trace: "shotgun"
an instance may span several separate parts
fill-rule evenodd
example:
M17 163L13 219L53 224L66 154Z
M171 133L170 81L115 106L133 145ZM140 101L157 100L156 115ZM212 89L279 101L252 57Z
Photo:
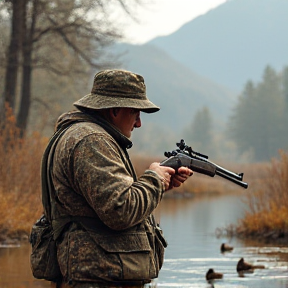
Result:
M217 175L238 185L246 189L248 188L248 184L242 181L243 179L244 173L235 173L223 168L216 164L208 160L208 156L205 155L198 152L193 151L191 147L188 147L182 138L180 142L175 144L179 147L171 152L165 152L164 154L167 158L159 164L162 166L167 166L172 168L177 171L179 167L183 166L188 167L195 172L207 175L211 177Z

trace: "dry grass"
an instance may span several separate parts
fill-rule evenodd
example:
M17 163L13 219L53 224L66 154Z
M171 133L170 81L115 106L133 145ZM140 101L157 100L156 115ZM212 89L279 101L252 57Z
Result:
M9 237L18 238L28 234L33 223L39 217L42 210L41 206L40 189L40 167L41 159L47 140L40 137L38 132L20 139L19 135L19 131L16 127L15 122L16 122L11 110L7 108L7 114L6 121L1 128L0 143L0 176L1 180L0 185L0 230L2 237Z
M279 151L280 159L274 159L268 164L260 168L259 175L254 182L253 190L247 195L246 200L249 208L244 217L239 223L237 229L237 233L247 236L255 235L256 236L278 239L279 238L284 238L288 236L288 154L283 151Z

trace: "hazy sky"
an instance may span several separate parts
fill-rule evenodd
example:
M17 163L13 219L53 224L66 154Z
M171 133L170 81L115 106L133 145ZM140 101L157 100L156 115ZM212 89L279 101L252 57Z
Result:
M227 1L225 0L151 0L151 3L144 6L138 9L136 16L139 19L140 23L138 24L127 18L126 29L127 41L131 43L140 44L144 43L158 36L171 34L178 29L184 24L190 21L196 17L203 14Z

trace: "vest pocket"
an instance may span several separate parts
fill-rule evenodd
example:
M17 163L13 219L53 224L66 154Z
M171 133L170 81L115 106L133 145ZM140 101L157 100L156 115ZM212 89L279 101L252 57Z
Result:
M146 232L113 234L104 236L90 231L75 231L70 233L69 238L69 247L68 272L70 279L78 281L95 281L100 280L109 281L150 280L156 277L158 272L155 265L152 251L147 237Z
M163 235L162 229L161 229L158 224L155 228L155 248L156 254L158 257L158 263L159 267L157 268L160 270L162 268L164 260L164 251L168 244L167 243Z

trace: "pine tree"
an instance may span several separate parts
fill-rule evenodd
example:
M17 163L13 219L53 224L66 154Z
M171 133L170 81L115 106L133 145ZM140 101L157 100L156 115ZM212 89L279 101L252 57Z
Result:
M188 138L186 139L189 141L186 141L188 146L193 146L192 149L196 151L200 152L204 154L211 154L211 152L215 154L215 151L212 150L212 144L213 140L212 133L212 117L210 111L207 107L203 107L203 108L197 111L194 117L190 127L190 131L187 130L185 134L187 134Z
M281 85L280 76L269 66L267 66L264 71L262 80L258 85L254 85L252 81L248 81L242 93L239 97L238 102L229 120L228 129L229 135L235 142L241 154L250 150L254 156L254 160L259 161L269 160L272 157L277 156L278 150L284 146L283 120L284 118L284 100Z

